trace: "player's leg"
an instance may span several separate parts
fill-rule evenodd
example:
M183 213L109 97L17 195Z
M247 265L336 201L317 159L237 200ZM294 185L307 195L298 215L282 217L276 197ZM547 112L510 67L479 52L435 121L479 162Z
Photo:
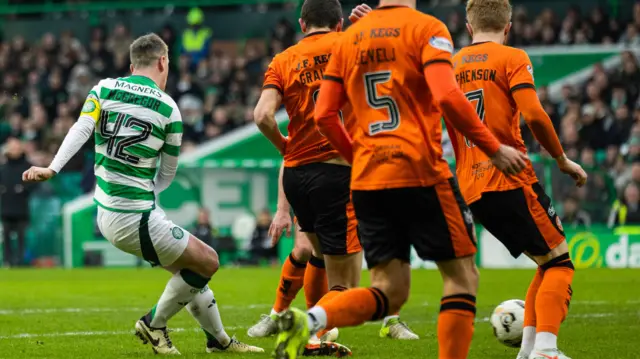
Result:
M519 257L524 251L526 245L530 240L531 232L537 231L529 213L527 202L522 189L518 188L513 190L496 192L488 192L483 194L482 198L471 204L470 207L476 220L488 231L506 247L514 258ZM533 349L536 333L535 299L542 280L542 272L538 270L531 281L526 294L523 336L520 351L516 359L527 359ZM509 208L509 210L496 210L496 208Z
M300 227L296 227L294 241L294 247L291 253L285 261L282 268L280 279L279 286L276 292L276 299L271 314L277 314L288 308L304 284L304 278L312 250L311 245L305 235L300 229Z
M536 334L534 349L528 358L535 359L543 359L555 356L561 359L569 359L563 353L558 350L557 339L561 323L566 319L573 291L571 286L575 269L569 255L569 251L560 220L551 203L550 199L539 184L524 188L531 216L540 235L527 246L526 251L538 264L542 279L535 298Z
M146 260L155 266L163 265L167 266L172 264L186 252L186 248L198 246L198 241L192 241L189 234L166 219L158 210L142 213L118 213L99 208L97 221L100 230L106 239L119 249L125 252L133 254ZM193 299L194 294L205 286L208 280L203 278L210 277L217 268L216 256L209 263L178 271L172 276L158 302L150 312L145 315L135 324L137 336L145 343L151 342L154 352L164 354L180 354L169 338L166 328L166 322L189 302Z
M408 218L409 234L418 255L423 259L436 261L443 279L443 293L437 327L439 350L439 359L466 359L473 337L476 308L476 298L479 275L475 263L476 246L472 214L462 198L455 177L431 187L416 189L410 195L423 200L416 201L413 210L406 214Z
M311 202L316 216L314 224L315 236L309 235L310 239L316 248L322 251L326 267L327 279L329 291L318 301L317 306L331 301L342 292L359 285L362 268L362 248L357 233L357 222L350 196L350 168L345 166L328 164L317 164L316 182L311 192ZM329 327L317 333L317 337L323 337L333 328Z
M276 358L296 358L299 350L308 336L325 328L355 326L370 320L379 320L385 317L387 313L397 311L406 300L409 292L410 268L409 263L410 245L399 229L394 227L389 217L388 206L382 201L390 197L379 191L361 191L353 194L361 232L361 237L368 263L372 270L372 286L368 288L352 288L337 293L332 300L321 303L310 309L306 315L293 308L286 312L280 319L281 332L277 341ZM345 354L349 351L339 351L335 354Z
M276 290L276 299L269 315L262 315L260 321L248 329L247 334L251 337L264 337L273 335L277 333L277 325L275 321L276 315L288 308L305 282L309 259L312 251L311 245L305 234L301 232L300 228L296 223L296 229L294 233L294 248L282 267L279 284Z
M321 252L313 250L304 275L304 291L307 309L309 309L317 304L317 303L328 291L328 282L326 272L326 265Z
M154 309L142 318L139 323L143 327L154 328L158 325L166 325L167 320L177 313L184 305L204 331L207 340L206 347L207 352L221 351L234 352L264 352L261 348L253 347L240 342L228 335L224 329L214 294L207 284L219 266L218 255L212 248L200 240L169 221L163 211L157 210L152 212L149 222L149 232L159 263L169 270L173 275ZM189 240L184 247L175 243L183 240ZM171 233L171 238L163 239L164 233Z
M206 351L210 353L217 352L260 353L265 351L261 348L249 345L239 341L235 337L231 337L226 333L219 310L217 301L214 296L213 290L207 285L195 295L191 302L186 306L187 310L200 325L206 337ZM173 272L174 268L167 268Z
M504 244L514 258L519 256L524 252L540 265L565 254L567 260L560 260L562 266L572 266L568 260L568 252L557 215L551 205L550 201L540 186L534 185L509 191L485 193L482 199L470 205L474 214L488 231ZM557 335L557 331L564 316L557 312L566 312L570 298L569 291L570 280L573 272L573 268L559 269L552 269L552 272L567 273L567 276L562 275L560 287L565 291L558 290L556 295L564 300L555 299L556 305L546 303L542 308L538 300L544 279L545 269L540 266L531 280L525 299L525 312L523 338L518 359L528 358L534 349L539 325L540 311L551 313L547 320L552 322L553 332L544 332L541 336L543 345L552 346L546 349L557 350L554 339ZM494 208L509 208L509 211L495 211ZM551 338L551 343L545 342L544 338ZM547 293L546 298L551 298Z

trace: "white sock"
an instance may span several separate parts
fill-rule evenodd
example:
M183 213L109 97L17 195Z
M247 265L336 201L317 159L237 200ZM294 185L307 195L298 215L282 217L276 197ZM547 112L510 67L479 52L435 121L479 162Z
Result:
M276 312L272 307L270 314L271 316L279 314L280 313Z
M536 338L536 327L532 326L527 326L523 328L523 337L520 352L524 354L529 355L533 350Z
M325 328L327 323L327 315L324 309L320 307L316 306L308 310L308 322L310 333L312 335Z
M535 350L557 349L557 337L555 334L548 332L539 332L536 334L535 345Z
M174 274L166 285L165 289L156 305L147 316L149 322L149 326L153 328L163 328L167 326L167 321L180 311L182 308L192 301L196 293L205 286L209 279L201 277L193 272L183 270Z
M188 311L201 326L209 340L215 338L221 345L226 347L229 343L231 339L226 332L222 323L216 300L215 300L213 291L206 285L193 299L187 306Z
M383 322L383 326L386 326L389 320L395 319L399 319L399 315L390 315L392 316L388 316L384 318Z

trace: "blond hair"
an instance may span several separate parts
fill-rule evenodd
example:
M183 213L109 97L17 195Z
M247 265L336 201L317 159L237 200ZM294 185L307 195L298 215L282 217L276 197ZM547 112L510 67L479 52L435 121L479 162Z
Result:
M151 34L144 35L136 39L130 46L130 60L134 68L143 68L151 66L163 56L168 56L168 47L164 41L155 33L149 33Z
M475 32L498 32L503 30L511 20L512 12L512 7L509 0L468 0L466 6L467 22L471 25Z

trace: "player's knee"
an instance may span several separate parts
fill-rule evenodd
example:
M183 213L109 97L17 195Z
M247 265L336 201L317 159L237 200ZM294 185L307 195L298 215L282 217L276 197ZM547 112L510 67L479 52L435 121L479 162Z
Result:
M300 262L308 262L311 256L312 250L312 246L308 243L296 243L292 251L293 256Z
M444 294L447 295L451 293L469 293L474 295L477 293L479 278L479 272L477 267L472 258L463 258L450 263L450 264L446 270L442 271L444 286Z
M204 259L201 264L201 274L207 277L212 277L218 270L220 266L218 254L212 248L208 247L208 249L204 255Z

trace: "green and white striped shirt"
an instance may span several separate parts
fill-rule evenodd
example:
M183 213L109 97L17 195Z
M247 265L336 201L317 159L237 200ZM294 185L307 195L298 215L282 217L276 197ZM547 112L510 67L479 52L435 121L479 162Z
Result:
M90 92L82 111L81 117L89 117L95 121L95 173L97 183L93 200L103 208L117 212L144 212L154 208L156 184L154 180L159 160L174 159L176 164L179 155L183 129L181 115L174 100L158 88L156 84L147 77L134 75L129 77L102 80Z

